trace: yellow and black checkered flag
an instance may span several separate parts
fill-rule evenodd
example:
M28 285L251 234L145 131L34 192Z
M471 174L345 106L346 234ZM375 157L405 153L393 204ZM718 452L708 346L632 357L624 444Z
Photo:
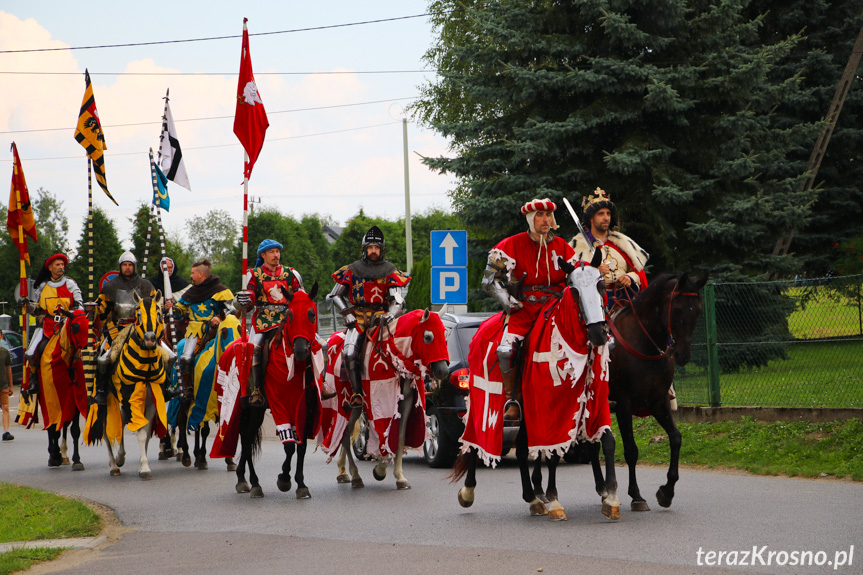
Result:
M106 180L103 153L107 148L101 124L96 107L93 91L88 71L85 68L85 79L86 85L75 134L76 141L84 147L88 156L92 162L97 182L111 201L118 205L108 190Z

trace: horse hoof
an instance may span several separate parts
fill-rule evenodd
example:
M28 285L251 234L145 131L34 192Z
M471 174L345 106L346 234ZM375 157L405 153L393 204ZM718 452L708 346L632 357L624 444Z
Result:
M277 485L278 489L282 492L286 492L290 491L292 486L290 478L284 478L281 473L277 478Z
M121 474L120 469L116 468L112 468L110 471L110 475L113 476L120 476Z
M85 470L85 468L83 464L79 462L72 465L72 471L81 471Z
M200 470L207 470L208 468L208 464L206 460L202 460L195 466Z
M190 467L191 465L191 457L188 455L183 455L181 459L182 465L185 467Z
M614 520L620 519L620 510L619 506L613 506L603 502L602 509L602 514L608 518Z
M472 496L468 499L463 492L465 488L461 488L458 493L458 501L460 505L464 508L468 508L472 506L474 499Z
M631 506L631 511L636 512L645 512L650 511L649 506L646 501L642 500L640 501L632 501Z
M351 484L352 488L364 488L364 483L362 479L358 477L359 478L353 479L351 480Z
M296 499L310 499L311 497L310 490L306 487L298 487L296 493Z
M48 464L49 467L59 467L62 463L62 458L59 456L54 457L49 455Z
M227 466L227 472L235 472L237 469L237 464L235 463L228 463Z
M673 497L668 497L663 491L662 487L660 487L656 494L657 501L661 507L667 508L671 506Z
M235 487L237 493L246 493L250 492L251 488L250 484L248 482L242 481L243 482L238 482Z
M550 514L545 504L537 499L530 503L530 516L544 516Z
M411 489L411 486L407 480L398 480L397 483L397 489L400 490L407 490Z
M558 509L552 509L548 511L548 517L550 521L567 521L568 518L563 507Z
M342 474L339 474L336 479L338 484L344 484L351 483L351 479L349 475L346 473Z
M71 462L68 457L63 457L61 463L61 465L65 466L71 464Z
M181 462L183 459L183 455L179 452L178 451L175 455L176 459L177 462Z
M378 465L373 468L373 477L378 481L382 481L385 479L386 475L386 467L384 467L384 470L381 474L378 469Z
M164 461L170 459L171 455L163 452L158 453L158 460L160 461Z
M261 487L259 486L255 486L251 488L250 493L250 497L253 498L260 498L264 497L264 493Z
M145 471L147 472L141 471L143 472L139 472L139 478L143 480L147 480L151 479L152 475L150 471Z

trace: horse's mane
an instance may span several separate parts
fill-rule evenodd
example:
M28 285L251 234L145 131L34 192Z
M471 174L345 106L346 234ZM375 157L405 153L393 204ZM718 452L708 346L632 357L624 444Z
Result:
M645 289L637 294L633 299L633 306L639 310L654 308L660 309L663 304L665 293L665 289L667 282L677 282L687 274L680 272L675 273L664 273L653 279ZM630 312L631 306L626 306L620 313L622 315Z

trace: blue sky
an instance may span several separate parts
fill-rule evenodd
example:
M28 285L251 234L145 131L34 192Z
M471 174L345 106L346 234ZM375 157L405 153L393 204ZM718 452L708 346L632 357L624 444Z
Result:
M122 241L128 240L128 220L140 204L151 197L147 151L158 144L164 92L170 87L171 104L193 191L171 184L172 211L162 217L168 232L182 233L184 220L212 209L227 209L239 223L242 213L242 149L231 131L241 43L239 38L219 40L164 45L0 55L0 72L61 72L65 75L0 74L0 130L9 142L17 142L31 193L42 186L63 199L70 225L70 244L75 246L86 211L86 158L72 137L84 89L83 69L90 71L108 147L105 157L108 186L121 206L115 207L94 184L94 199L118 225ZM267 139L250 182L250 195L261 198L260 206L274 206L291 215L321 213L342 224L362 207L367 214L393 218L405 215L401 108L419 94L418 86L434 73L362 74L378 70L423 70L422 56L434 40L427 17L358 26L251 37L251 52L257 83L270 120ZM82 4L59 1L22 2L0 7L0 51L52 47L60 48L241 35L243 17L248 17L250 34L335 25L426 13L426 2L413 0L318 2L177 2L144 10L139 3L113 2L82 9ZM409 123L411 208L414 213L433 207L448 209L452 179L429 172L418 158L446 153L446 142L434 133ZM295 110L379 101L375 104L302 111ZM0 156L0 169L11 173L10 155ZM176 73L209 73L205 76L159 74ZM279 76L265 72L301 73Z

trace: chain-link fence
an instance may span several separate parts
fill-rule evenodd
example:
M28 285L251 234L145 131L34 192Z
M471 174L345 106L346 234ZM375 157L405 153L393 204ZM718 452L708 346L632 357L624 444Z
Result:
M694 333L691 364L676 370L675 387L679 403L693 405L820 407L863 407L863 275L770 282L712 283L705 287L704 312Z

